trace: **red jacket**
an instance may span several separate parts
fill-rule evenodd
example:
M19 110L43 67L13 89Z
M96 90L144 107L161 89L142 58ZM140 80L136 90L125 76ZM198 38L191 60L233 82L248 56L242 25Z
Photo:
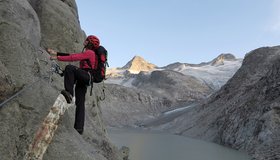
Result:
M96 57L95 52L92 50L87 50L84 52L80 53L76 53L70 54L66 56L57 56L57 59L60 61L66 61L70 62L75 61L80 61L80 68L85 69L96 69L98 64L97 65L98 61L96 60L97 56ZM88 59L89 61L92 66L91 68L87 63Z

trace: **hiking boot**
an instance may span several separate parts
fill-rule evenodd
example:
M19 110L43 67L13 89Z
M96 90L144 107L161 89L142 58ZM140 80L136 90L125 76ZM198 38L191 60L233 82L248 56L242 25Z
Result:
M79 134L82 135L83 133L83 129L76 129Z
M68 92L66 90L62 90L61 93L65 98L68 104L70 104L72 100L72 95Z

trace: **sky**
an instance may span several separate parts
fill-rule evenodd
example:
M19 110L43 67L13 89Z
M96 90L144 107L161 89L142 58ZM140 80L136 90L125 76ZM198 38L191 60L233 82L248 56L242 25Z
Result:
M101 43L108 51L108 57L110 68L119 67L123 66L136 55L140 56L149 62L161 67L177 62L197 64L203 62L207 62L212 60L222 53L230 53L234 55L238 58L244 58L245 54L257 48L268 46L275 46L280 44L280 0L101 0L76 0L79 15L80 25L87 35L95 35L100 38Z

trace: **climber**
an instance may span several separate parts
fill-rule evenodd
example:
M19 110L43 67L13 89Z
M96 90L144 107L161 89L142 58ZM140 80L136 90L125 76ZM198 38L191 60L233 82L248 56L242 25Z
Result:
M77 133L82 134L84 130L85 110L85 97L87 89L87 86L92 85L92 81L93 82L97 81L95 77L101 77L97 75L92 71L98 68L98 57L94 51L101 47L99 39L95 36L91 35L86 38L83 44L85 49L80 53L71 53L73 54L57 52L52 49L47 49L47 52L51 55L50 60L66 61L70 62L75 61L80 61L80 66L79 68L73 65L66 65L64 72L64 84L65 90L60 91L64 96L67 102L67 103L71 103L74 95L74 83L75 85L75 98L76 98L75 102L76 106L75 121L74 128L79 132Z

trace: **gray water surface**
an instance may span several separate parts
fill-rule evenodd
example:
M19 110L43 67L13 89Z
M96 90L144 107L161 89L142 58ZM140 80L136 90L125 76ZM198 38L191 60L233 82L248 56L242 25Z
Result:
M119 147L124 146L128 146L130 149L130 154L129 159L132 160L249 160L252 158L245 153L228 148L216 144L203 141L166 133L160 133L147 131L143 131L123 129L108 129L109 136L113 143Z

